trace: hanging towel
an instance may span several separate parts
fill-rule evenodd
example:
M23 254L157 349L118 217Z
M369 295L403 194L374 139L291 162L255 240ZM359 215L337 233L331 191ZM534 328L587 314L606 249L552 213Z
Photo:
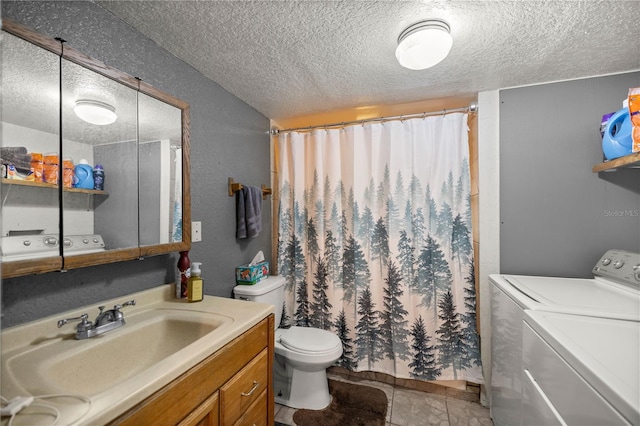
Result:
M262 225L261 207L262 201L262 189L257 187L249 186L244 186L241 190L236 193L236 206L237 222L236 239L253 238L258 236L261 231Z

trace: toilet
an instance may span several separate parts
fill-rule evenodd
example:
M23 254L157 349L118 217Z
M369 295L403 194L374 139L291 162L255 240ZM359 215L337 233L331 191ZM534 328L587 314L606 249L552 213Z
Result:
M298 409L306 409L319 410L327 407L331 401L326 373L326 369L335 363L341 357L343 350L342 344L338 336L329 331L316 328L294 326L287 329L276 328L275 332L274 391L276 403ZM271 276L253 285L239 285L234 288L234 298L271 304L275 307L275 323L277 328L280 324L284 302L285 278L280 276Z

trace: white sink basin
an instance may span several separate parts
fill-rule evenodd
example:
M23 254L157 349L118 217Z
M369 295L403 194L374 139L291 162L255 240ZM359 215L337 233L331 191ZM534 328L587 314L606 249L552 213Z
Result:
M6 372L15 383L33 395L57 393L78 394L88 396L102 392L166 359L194 342L234 319L213 313L173 309L151 309L131 315L125 315L126 325L98 336L82 340L76 340L71 336L46 342L41 342L32 349L7 359Z

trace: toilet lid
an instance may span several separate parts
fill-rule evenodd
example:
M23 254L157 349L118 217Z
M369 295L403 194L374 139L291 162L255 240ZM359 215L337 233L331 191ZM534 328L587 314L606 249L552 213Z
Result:
M317 328L293 326L280 336L280 342L284 346L291 350L303 352L323 353L332 351L341 343L338 337L331 332Z

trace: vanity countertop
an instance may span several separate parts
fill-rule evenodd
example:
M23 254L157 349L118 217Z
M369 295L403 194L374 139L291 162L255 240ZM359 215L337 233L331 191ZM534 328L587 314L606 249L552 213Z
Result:
M79 382L79 388L90 389L80 394L91 399L91 404L77 400L66 399L64 404L55 405L62 412L58 424L104 424L139 403L236 338L273 312L273 305L205 295L203 302L192 303L174 297L174 286L170 284L82 308L6 329L1 333L1 379L1 395L9 400L17 396L36 396L46 394L70 394L69 388L60 384L64 381L73 388L73 380L86 380L83 355L97 352L109 358L110 366L102 371L99 363L93 362L90 376L96 378L91 385ZM129 333L135 336L133 330L140 330L157 320L149 319L152 313L159 313L166 316L169 312L175 322L185 319L216 317L214 331L205 330L203 335L179 350L132 374L115 381L114 385L100 389L100 379L116 375L112 361L121 358L117 365L130 365L143 356L131 355L124 346L122 337ZM61 328L57 328L57 321L64 318L77 317L86 312L91 322L97 314L99 304L108 308L135 298L136 305L122 308L127 324L123 327L86 340L75 340L75 323L69 323ZM50 368L63 358L73 357L81 354L76 363L78 368L56 380L38 382L44 376L51 375ZM19 414L14 421L15 426L22 424ZM53 416L49 415L43 423L53 422ZM147 348L150 353L158 350L155 346ZM2 417L3 424L8 421L8 417ZM165 341L159 345L172 344Z

